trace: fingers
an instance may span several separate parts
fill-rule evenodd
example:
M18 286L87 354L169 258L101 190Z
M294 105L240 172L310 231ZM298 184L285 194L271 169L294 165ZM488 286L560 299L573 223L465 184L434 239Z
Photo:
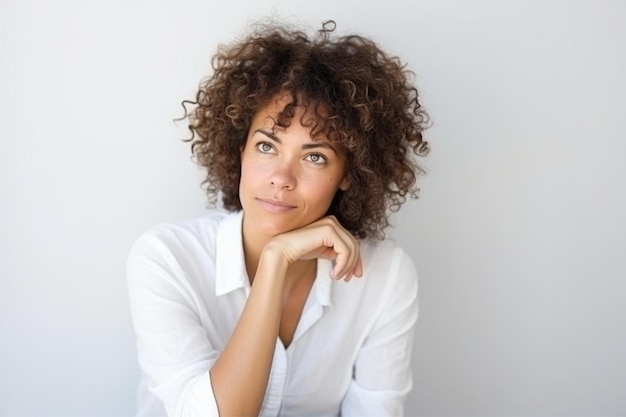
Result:
M363 273L362 261L360 257L361 256L359 256L357 264L355 268L351 274L346 280L346 282L349 282L352 278L354 276L358 278L362 277Z
M334 216L327 216L302 228L293 230L277 236L272 241L278 245L279 251L289 263L302 259L308 259L321 258L333 260L334 264L330 274L332 279L350 281L354 276L361 277L363 273L363 269L359 243L355 237L344 228L340 224Z
M359 242L346 229L342 227L334 216L329 216L321 220L331 227L331 232L329 236L332 240L332 247L337 256L336 256L333 269L331 271L331 277L337 280L344 280L348 283L354 276L361 277L363 270Z

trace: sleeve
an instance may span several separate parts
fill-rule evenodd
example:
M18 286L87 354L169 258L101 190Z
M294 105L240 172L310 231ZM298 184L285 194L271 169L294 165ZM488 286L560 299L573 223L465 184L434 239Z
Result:
M154 234L146 234L137 240L130 252L127 262L127 280L131 313L136 334L139 365L147 378L149 391L162 401L168 416L218 416L217 404L212 389L209 371L219 354L211 345L199 319L193 290L184 278L184 262L177 258L162 240Z
M404 400L412 388L412 373L410 364L412 353L414 330L418 314L417 294L418 290L417 273L414 264L402 249L396 248L396 263L388 277L386 299L373 327L366 339L356 358L353 377L343 402L341 416L346 417L358 416L363 417L402 416L404 412Z

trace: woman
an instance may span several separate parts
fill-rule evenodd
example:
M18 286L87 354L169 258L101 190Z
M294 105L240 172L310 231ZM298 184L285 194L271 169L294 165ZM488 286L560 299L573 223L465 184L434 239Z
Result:
M418 94L398 58L390 58L371 41L357 35L333 39L331 21L313 39L301 32L274 25L261 26L245 39L220 49L213 61L214 74L201 85L189 116L193 154L207 173L205 185L213 203L218 194L227 213L217 211L179 224L157 226L141 236L132 248L128 263L129 294L143 376L139 414L167 414L171 416L317 415L367 416L402 415L404 399L412 387L410 364L413 330L417 317L417 283L415 267L404 251L383 239L389 211L399 209L407 193L414 194L417 175L422 172L410 154L425 155L429 147L422 137L426 116L418 101Z

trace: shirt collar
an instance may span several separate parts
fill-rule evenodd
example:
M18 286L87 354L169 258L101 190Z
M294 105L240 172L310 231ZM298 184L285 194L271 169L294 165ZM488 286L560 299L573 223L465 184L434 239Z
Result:
M243 211L227 214L220 225L217 232L216 281L216 295L220 296L241 288L249 288L249 278L246 271L242 237L242 229ZM333 282L329 275L333 265L330 260L318 258L316 278L313 289L315 295L320 305L325 306L332 306L331 289Z
M242 225L243 211L227 214L220 224L217 232L216 271L216 295L220 296L240 288L245 288L249 286L249 280L246 272L242 238Z

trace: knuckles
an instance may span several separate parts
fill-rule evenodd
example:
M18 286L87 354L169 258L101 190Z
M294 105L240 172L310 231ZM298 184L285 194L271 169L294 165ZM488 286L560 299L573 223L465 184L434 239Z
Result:
M328 223L320 226L321 231L325 234L327 235L332 234L336 234L336 231L332 224L328 224Z
M325 217L325 220L330 221L336 224L339 224L337 219L335 215L329 215Z

